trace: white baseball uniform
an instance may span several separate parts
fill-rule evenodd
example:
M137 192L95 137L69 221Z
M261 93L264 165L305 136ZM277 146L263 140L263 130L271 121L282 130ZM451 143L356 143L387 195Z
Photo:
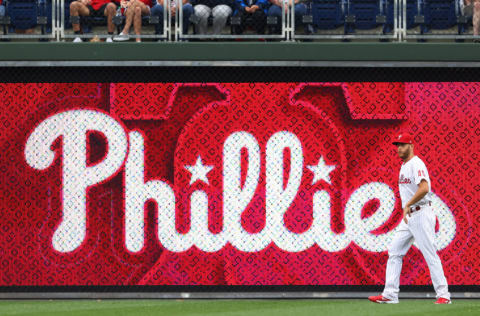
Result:
M423 255L429 268L432 281L436 294L437 299L441 297L450 299L447 282L444 273L441 262L434 244L435 238L435 231L436 217L431 206L431 184L427 169L424 163L418 156L415 156L401 166L399 180L399 190L403 209L416 192L422 179L424 179L428 182L429 192L418 202L412 207L421 206L420 210L414 211L411 215L407 217L408 224L402 219L401 223L397 226L394 237L391 243L388 247L389 258L387 262L385 287L382 295L386 298L393 300L398 300L400 277L403 258L410 248L414 241Z

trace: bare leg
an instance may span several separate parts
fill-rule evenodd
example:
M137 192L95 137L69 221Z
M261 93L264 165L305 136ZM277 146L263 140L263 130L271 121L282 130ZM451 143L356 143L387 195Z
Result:
M70 16L89 16L90 12L87 6L82 3L78 1L75 1L70 4ZM72 24L73 30L75 32L80 31L80 24L78 23L74 23L76 24Z
M141 33L141 27L142 21L141 12L141 8L140 6L136 6L134 12L135 10L134 17L134 30L136 35L140 35ZM139 39L140 38L135 39L138 41Z
M116 5L112 3L108 3L108 4L106 7L104 12L104 16L107 16L107 28L109 33L113 33L115 30L115 26L113 22L113 18L116 12Z
M134 15L134 30L136 35L141 35L142 20L142 16L150 14L150 10L148 6L147 6L143 3L139 1L137 1L137 5L135 6ZM142 42L140 38L136 38L137 43L138 42Z
M474 35L479 35L480 21L480 1L474 1L473 20L473 31Z
M132 24L134 16L134 7L130 7L126 10L125 17L126 15L126 20L124 28L122 31L122 33L127 34L129 34L130 28Z

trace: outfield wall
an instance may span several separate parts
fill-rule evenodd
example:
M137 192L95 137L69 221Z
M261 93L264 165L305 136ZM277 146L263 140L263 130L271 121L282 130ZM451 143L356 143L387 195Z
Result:
M133 62L142 58L124 51L109 61L103 48L91 52L96 58L73 51L72 61L60 53L68 44L46 58L41 44L36 58L17 57L24 63L46 63L22 67L3 67L1 74L2 129L1 234L0 250L2 254L0 288L3 297L239 297L351 297L381 290L384 281L387 247L401 218L398 184L399 159L391 140L400 130L415 134L415 152L425 161L432 181L432 198L436 219L436 242L450 288L457 297L478 297L478 204L479 96L480 86L472 51L463 54L464 59L443 61L443 67L432 67L443 59L432 60L429 68L398 68L421 60L412 60L371 55L365 61L370 66L386 61L397 67L253 67L214 66L216 62L229 62L223 50L208 67L119 67L87 67L89 62ZM428 268L415 244L405 258L401 284L410 297L426 297L432 290ZM250 52L234 62L264 62L268 55L260 47L256 61ZM329 60L297 60L280 50L277 62L325 62ZM195 58L176 56L178 62L208 62L201 48ZM57 62L79 62L77 67L55 67ZM15 60L7 51L4 65ZM461 63L464 68L453 68L451 63ZM342 62L360 63L347 58Z

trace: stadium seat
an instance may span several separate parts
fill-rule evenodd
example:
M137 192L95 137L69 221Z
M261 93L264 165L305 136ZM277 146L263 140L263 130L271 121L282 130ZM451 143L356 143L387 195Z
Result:
M381 24L386 24L386 16L380 14L380 5L379 0L350 0L347 2L348 11L347 22L352 25L356 29L373 29L377 27Z
M41 27L41 34L51 33L52 29L52 21L51 16L52 14L51 7L52 9L51 0L9 0L4 2L6 9L6 15L8 19L4 24L9 26L9 31L14 33L16 29L23 30L30 29L40 25Z
M301 24L302 22L304 28L304 32L306 35L313 34L314 32L314 24L313 26L314 21L312 13L312 3L313 2L309 1L305 3L306 9L307 7L306 14L301 17ZM295 24L297 23L296 21Z
M234 27L240 25L244 22L247 26L248 25L246 29L254 30L252 29L253 21L252 23L253 18L249 16L246 17L245 21L241 21L243 20L237 15L236 15L229 17L231 29L231 34L235 36ZM266 20L267 27L272 28L277 24L277 17L273 16L268 16L267 15ZM213 23L213 18L212 20L212 25ZM270 32L273 33L273 31Z
M461 0L457 1L456 2L457 22L458 24L458 34L463 34L467 31L468 27L468 25L472 25L473 11L471 10L462 10L460 1L463 1Z
M74 0L64 0L64 19L65 29L70 29L72 26L70 16L70 5ZM59 10L57 12L61 13L61 9L59 7ZM61 15L58 19L60 20L61 19Z
M464 33L467 27L467 23L470 21L470 17L462 16L460 5L460 0L420 0L416 1L407 1L407 28L410 28L419 25L421 26L421 34L424 34L432 30L445 30L457 26L458 28L458 34Z
M424 9L425 22L426 32L429 29L441 30L451 28L457 24L456 0L424 0Z
M38 4L39 6L39 19L44 20L40 23L42 26L42 34L49 33L53 32L52 31L52 0L39 0Z
M8 15L8 11L5 16L0 16L0 24L2 28L3 34L1 35L7 35L8 26L10 25L11 21L10 17ZM2 4L6 7L7 3L7 0L4 0ZM2 39L2 41L5 41L5 39Z
M386 23L385 23L383 32L384 34L388 33L392 31L394 27L394 0L380 0L380 15L385 15L386 17ZM399 15L400 16L399 12L397 12Z
M313 0L312 4L312 8L313 24L315 30L320 29L324 30L333 29L337 28L345 23L345 14L346 0Z
M406 25L407 29L410 29L424 23L424 19L422 7L423 7L421 0L407 0L406 17Z
M190 15L189 21L193 26L193 34L197 34L195 25L196 26L199 23L200 19L200 17L199 17L194 13ZM226 26L231 26L232 28L232 19L233 21L233 25L235 25L239 23L237 18L234 16L230 16L227 20ZM211 14L208 18L208 26L212 26L213 24L213 17Z
M80 21L84 33L91 33L92 26L106 26L107 22L106 17L80 17ZM70 5L74 0L65 0L65 29L68 29L72 27L72 18L70 18ZM156 17L152 16L143 16L142 19L142 25L152 25L160 23ZM126 18L122 16L120 17L114 17L114 22L117 27L117 29L123 25Z
M82 29L84 33L92 33L92 26L107 26L107 17L105 16L101 17L97 16L81 16L79 17L70 17L69 20L70 24L73 23L79 23L75 21L79 18ZM142 26L159 24L160 22L158 16L154 16L150 15L151 16L142 16ZM117 15L113 17L113 22L116 26L118 35L125 24L125 17L123 16Z
M95 26L107 26L107 16L82 16L76 17L70 16L69 11L70 4L73 0L68 4L68 17L67 14L67 3L65 3L65 25L69 20L69 27L73 23L77 23L76 20L79 19L80 21L81 27L84 33L92 33L92 28ZM119 25L122 25L124 17L114 16L114 24L115 22ZM67 24L66 27L67 29Z
M160 23L159 18L160 17L151 15L149 16L142 16L142 26L153 25L158 24ZM117 32L120 33L124 25L126 20L125 16L115 16L113 20L113 21L117 28ZM107 23L106 17L103 19L104 21L105 26Z
M14 29L29 29L35 27L37 24L37 19L39 11L37 0L9 0L6 4L6 10L7 14L10 18L10 26Z

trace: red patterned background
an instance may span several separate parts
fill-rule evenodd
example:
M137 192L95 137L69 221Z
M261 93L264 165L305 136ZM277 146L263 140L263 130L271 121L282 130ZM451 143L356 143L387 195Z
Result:
M480 285L480 213L479 152L480 146L479 107L480 83L230 83L208 84L154 83L0 84L0 147L0 286L82 285L383 285L387 256L384 237L402 220L398 189L398 173L401 163L391 140L400 131L408 131L415 135L415 152L426 163L432 182L432 189L448 216L438 213L437 231L450 227L451 238L439 252L449 285ZM139 131L143 137L145 150L144 181L158 180L172 188L175 193L175 227L180 234L187 234L197 223L191 223L191 196L194 191L203 192L208 198L208 229L214 236L230 230L223 200L225 179L224 142L234 133L241 131L253 136L259 149L260 170L252 198L241 215L241 227L250 234L260 234L268 224L266 219L267 189L266 145L275 133L286 130L300 142L303 156L301 174L289 174L294 160L287 149L283 157L283 189L297 176L299 187L282 218L286 230L299 237L313 227L313 195L322 190L330 199L330 216L323 215L319 220L336 236L346 232L353 213L346 214L347 204L362 187L374 184L393 190L395 196L385 222L377 220L377 227L370 232L374 241L369 250L355 234L357 228L350 228L345 247L329 242L326 235L313 234L314 244L304 249L290 250L302 244L300 240L283 246L273 242L255 251L241 251L227 232L219 249L210 252L202 250L200 237L185 251L169 251L159 239L157 203L146 202L143 249L136 251L127 250L125 242L125 165L107 181L90 186L86 194L86 235L81 245L72 251L62 252L52 247L52 238L62 219L62 137L51 145L56 154L54 162L44 170L36 170L27 163L25 153L27 140L42 121L59 113L81 109L106 113L120 123L126 132ZM405 258L401 284L418 285L431 284L428 269L419 250L413 246ZM87 166L95 165L103 159L110 146L102 135L92 132L88 137ZM352 204L362 221L374 218L386 196L377 196L369 190L362 205ZM190 184L191 174L185 167L195 165L198 155L211 169L207 174L209 183L200 180ZM317 165L321 157L328 166L335 166L327 179L316 181L309 166ZM242 149L240 181L244 187L251 158Z

